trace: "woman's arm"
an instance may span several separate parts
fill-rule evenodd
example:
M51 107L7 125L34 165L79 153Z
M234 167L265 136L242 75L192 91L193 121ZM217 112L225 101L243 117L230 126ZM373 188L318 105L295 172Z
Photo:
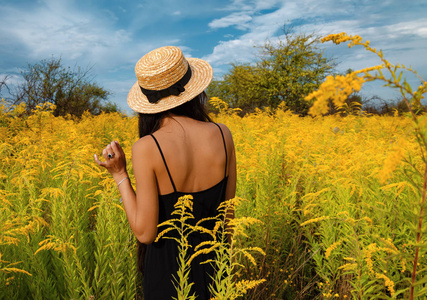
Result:
M228 127L223 124L218 124L221 128L223 132L226 143L227 152L228 156L228 163L227 170L228 178L225 199L227 200L231 199L235 197L236 187L237 174L236 167L236 161L235 148L233 140L232 135Z
M146 244L153 242L157 234L158 212L158 201L156 181L153 169L151 167L149 159L150 155L146 152L149 150L140 139L133 147L133 167L136 183L136 187L137 193L135 193L133 188L129 179L125 179L128 175L126 169L126 162L125 155L121 147L117 141L113 142L106 147L103 151L104 162L100 161L95 154L95 160L99 165L106 168L114 178L116 184L120 183L119 189L128 221L133 232L140 242ZM114 153L113 157L109 159L108 154Z
M236 165L236 159L234 145L232 139L231 140L231 147L232 145L230 159L228 169L228 177L226 193L226 201L235 197L236 187L237 176Z
M235 197L237 176L236 165L236 161L235 148L234 144L230 130L223 124L219 124L224 132L224 136L226 141L227 151L229 159L227 173L228 173L228 177L225 198L225 200L233 199ZM228 241L231 245L232 239L232 235L233 229L226 223L226 230L230 233L226 236ZM234 212L234 207L232 210L231 208L226 211L226 219L229 220L233 219L235 215Z

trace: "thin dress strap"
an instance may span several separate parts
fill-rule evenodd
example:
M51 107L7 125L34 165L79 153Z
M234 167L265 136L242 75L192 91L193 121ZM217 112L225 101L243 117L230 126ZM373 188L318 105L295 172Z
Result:
M163 153L159 144L157 140L154 136L153 134L150 134L156 143L157 146L164 162L165 166L169 176L171 182L175 193L176 192L177 192L176 188L174 183L170 172L168 167Z
M227 174L227 170L228 158L227 153L226 144L223 132L221 128L217 123L212 123L214 124L218 127L221 133L223 141L225 152L226 161L225 164L225 169L224 176L225 178Z

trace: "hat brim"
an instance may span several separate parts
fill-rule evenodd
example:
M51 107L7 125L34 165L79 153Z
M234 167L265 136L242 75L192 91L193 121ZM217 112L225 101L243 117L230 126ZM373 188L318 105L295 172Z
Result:
M137 81L131 89L128 95L127 100L129 107L136 112L148 114L153 114L169 110L191 100L205 90L211 82L213 77L213 70L209 63L203 60L195 58L186 58L188 62L192 72L191 78L185 86L185 91L176 96L172 95L161 99L156 103L150 103L147 98L142 92Z

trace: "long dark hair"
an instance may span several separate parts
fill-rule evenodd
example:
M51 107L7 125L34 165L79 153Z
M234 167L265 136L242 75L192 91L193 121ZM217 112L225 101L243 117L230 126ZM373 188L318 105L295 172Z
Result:
M179 106L169 110L162 112L154 114L147 114L139 113L139 137L141 138L146 135L154 133L156 131L160 128L161 121L167 116L171 115L186 116L196 120L208 122L212 122L211 118L208 115L206 107L207 97L206 93L203 92L191 100Z
M167 116L173 115L182 116L186 116L199 121L212 122L211 118L209 116L206 108L207 96L205 92L203 92L191 100L179 106L167 111L154 114L147 114L139 113L139 137L142 138L142 137L153 133L159 129L162 120ZM138 269L142 274L145 255L146 249L146 245L137 241L138 250L137 251L137 265Z

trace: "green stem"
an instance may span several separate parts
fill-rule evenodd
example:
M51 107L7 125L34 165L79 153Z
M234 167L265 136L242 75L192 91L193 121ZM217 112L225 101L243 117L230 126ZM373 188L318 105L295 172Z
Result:
M420 250L419 244L421 240L422 234L421 229L422 231L422 224L424 212L424 205L426 200L427 188L427 164L425 165L424 180L422 198L420 212L418 220L417 237L416 241L417 245L415 249L414 266L413 264L412 278L410 294L410 300L414 300L414 289L417 270L417 266L419 253L419 248Z

